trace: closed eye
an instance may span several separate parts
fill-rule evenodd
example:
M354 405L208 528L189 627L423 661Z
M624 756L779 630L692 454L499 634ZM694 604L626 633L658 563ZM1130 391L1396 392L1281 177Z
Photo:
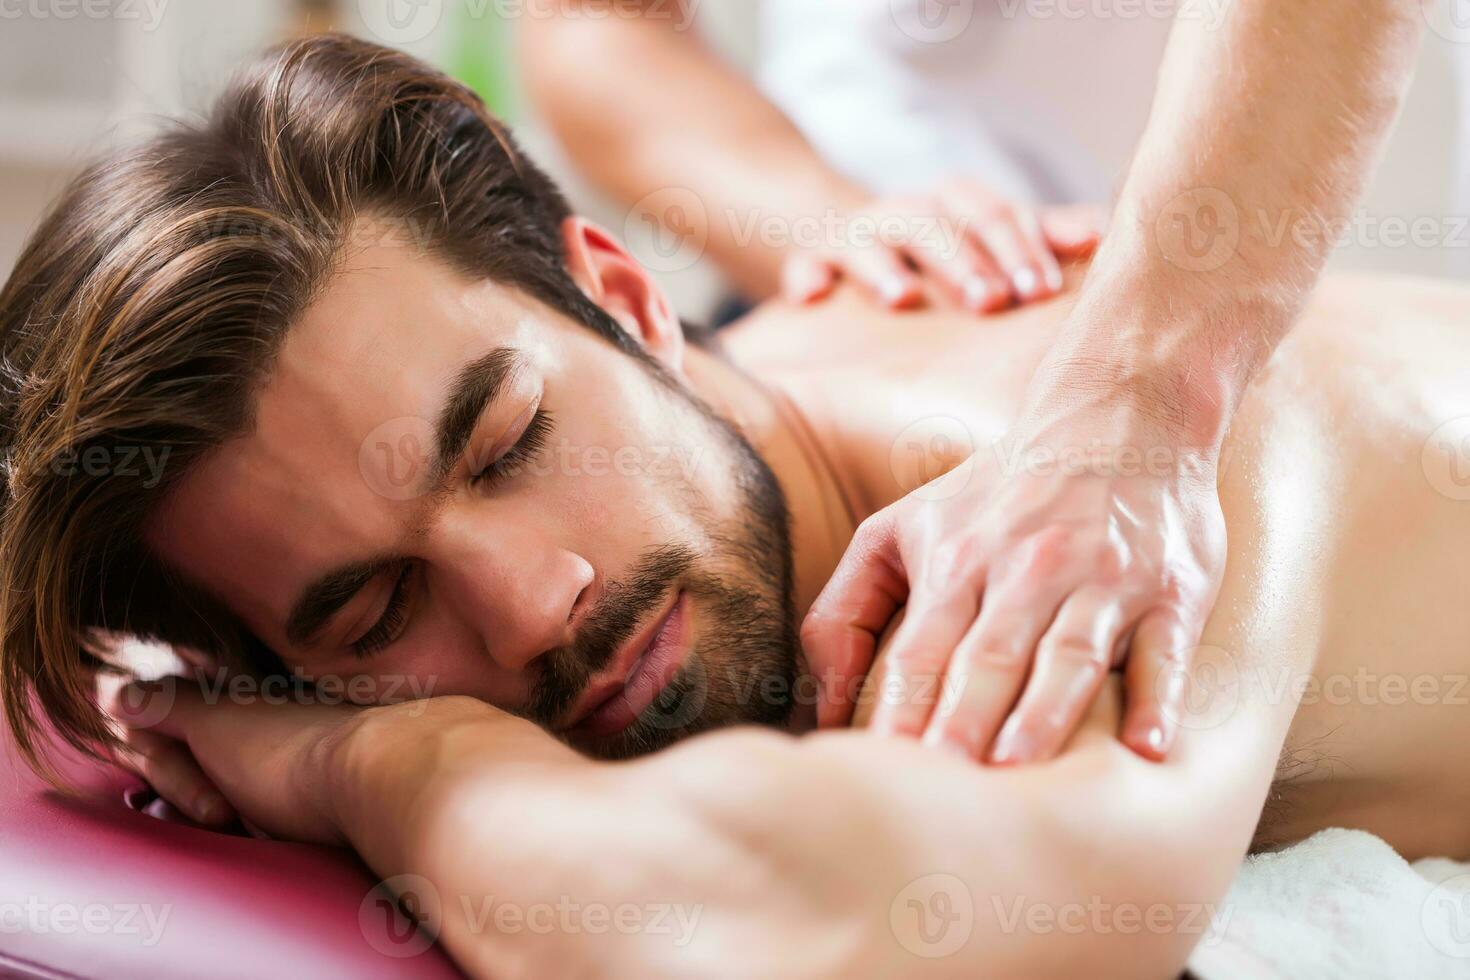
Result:
M470 486L490 488L515 476L545 448L553 428L554 420L549 410L538 409L515 444L498 458L470 477Z
M380 651L397 639L405 622L408 600L417 563L412 561L405 561L399 572L388 601L381 616L361 637L350 645L353 652L357 657L365 659Z

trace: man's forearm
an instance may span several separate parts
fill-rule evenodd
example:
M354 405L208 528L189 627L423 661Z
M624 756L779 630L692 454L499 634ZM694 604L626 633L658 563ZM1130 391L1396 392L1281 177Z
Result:
M889 976L972 977L978 967L998 975L1119 977L1175 969L1202 931L1247 839L1280 736L1241 712L1167 768L1135 760L1111 738L1117 707L1109 703L1067 757L1050 767L988 769L899 740L876 740L849 733L802 740L750 730L711 734L631 765L583 761L528 725L454 698L457 717L416 729L426 738L405 739L401 728L366 729L338 766L333 791L348 839L380 875L416 874L433 884L432 925L459 965L475 976L609 975L735 977ZM1108 910L1161 909L1170 916L1167 926L1140 935L1069 916L1100 905ZM941 908L964 916L938 937L914 914ZM629 917L631 928L580 928L586 910ZM1037 907L1070 924L1050 931L1030 926ZM503 927L493 915L509 905L525 928ZM952 954L935 957L936 942L954 942ZM565 908L573 919L537 917Z
M602 188L627 205L661 191L666 197L654 200L655 212L683 206L678 221L751 295L766 296L776 289L784 250L763 244L760 230L766 221L855 209L866 195L828 168L788 119L749 82L721 61L666 4L653 5L643 18L582 13L597 4L586 0L554 18L528 18L523 29L524 63L531 92L571 156Z
M463 969L473 976L824 976L831 963L820 946L808 957L793 950L822 907L816 900L796 902L784 915L772 913L786 852L773 791L788 784L793 741L766 734L725 736L633 765L600 764L581 757L530 724L461 697L429 701L436 717L405 726L402 712L355 728L326 752L333 811L349 843L384 878L411 874L429 882L430 896L415 896L429 926ZM788 900L804 893L799 881L785 889ZM504 926L506 908L526 927ZM772 962L791 967L785 972L761 969Z
M1176 24L1166 53L1153 110L1119 201L1110 231L1080 297L1069 335L1057 357L1088 361L1121 383L1138 383L1145 399L1177 398L1164 412L1187 422L1190 437L1218 441L1245 386L1288 329L1331 252L1333 233L1359 200L1410 80L1423 25L1417 0L1365 0L1353 3L1298 4L1267 0L1234 0L1219 26L1181 17Z

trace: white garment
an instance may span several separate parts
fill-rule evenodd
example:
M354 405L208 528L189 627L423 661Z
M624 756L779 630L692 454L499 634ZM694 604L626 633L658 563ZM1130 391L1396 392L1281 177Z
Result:
M830 162L867 186L884 192L918 189L954 173L976 174L1008 197L1029 202L1105 201L1121 178L1145 123L1171 21L1165 0L763 0L757 79L766 95L779 105Z
M1216 26L1226 14L1227 0L761 0L756 75L759 86L833 165L875 191L917 190L955 173L972 174L1014 199L1036 203L1105 202L1116 193L1146 122L1163 51L1176 14ZM1388 214L1445 213L1470 205L1470 140L1461 121L1470 116L1470 45L1427 30L1425 60L1454 64L1454 74L1440 68L1418 94L1432 110L1410 112L1420 129L1403 142L1413 149L1411 161L1388 169L1395 189L1418 183L1411 193L1391 193L1365 204Z

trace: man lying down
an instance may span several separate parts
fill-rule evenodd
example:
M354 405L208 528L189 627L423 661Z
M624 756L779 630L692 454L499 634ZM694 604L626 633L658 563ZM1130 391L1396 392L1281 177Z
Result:
M5 712L17 740L43 766L45 729L138 766L163 793L206 821L236 812L272 836L350 845L383 877L412 873L434 884L430 923L464 970L480 976L1164 976L1179 970L1245 853L1339 824L1376 832L1406 855L1470 855L1468 801L1470 720L1454 684L1470 641L1470 525L1440 426L1470 413L1470 291L1421 283L1337 281L1326 286L1239 409L1218 478L1229 536L1228 574L1198 650L1177 740L1162 761L1143 758L1118 740L1122 708L1182 679L1097 673L1100 695L1060 755L1037 766L984 765L985 745L941 752L917 740L811 727L796 627L866 518L1001 435L1068 299L980 323L942 306L896 316L843 296L809 309L770 304L727 332L718 352L690 344L655 281L610 237L577 217L462 90L408 58L345 39L314 39L272 55L223 99L206 127L175 130L80 177L39 230L0 298L9 470L3 522ZM216 696L193 685L138 687L105 714L91 692L97 654L119 633L156 637L257 675L282 670L372 703L409 689L433 696L389 706ZM502 902L668 903L702 910L681 946L664 931L497 932L472 915L487 894ZM1092 903L1149 914L1137 928L1026 929L1013 914ZM968 907L965 931L938 957L913 918L936 889ZM75 465L93 447L169 453L160 471ZM994 477L971 462L927 488L936 499ZM931 707L937 692L868 689L857 714L891 696ZM1042 547L1025 575L1049 574Z

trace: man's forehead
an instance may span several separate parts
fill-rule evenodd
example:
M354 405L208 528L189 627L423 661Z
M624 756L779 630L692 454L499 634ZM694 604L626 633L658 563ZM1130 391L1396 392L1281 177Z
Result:
M394 541L417 500L394 482L385 484L373 453L422 453L425 427L441 408L448 385L465 364L496 348L531 349L543 332L532 304L514 291L488 282L473 284L438 262L404 254L408 250L373 248L351 256L291 328L256 399L253 431L220 447L183 478L149 528L150 543L171 563L229 601L247 620L275 623L307 575L340 562L358 541Z

